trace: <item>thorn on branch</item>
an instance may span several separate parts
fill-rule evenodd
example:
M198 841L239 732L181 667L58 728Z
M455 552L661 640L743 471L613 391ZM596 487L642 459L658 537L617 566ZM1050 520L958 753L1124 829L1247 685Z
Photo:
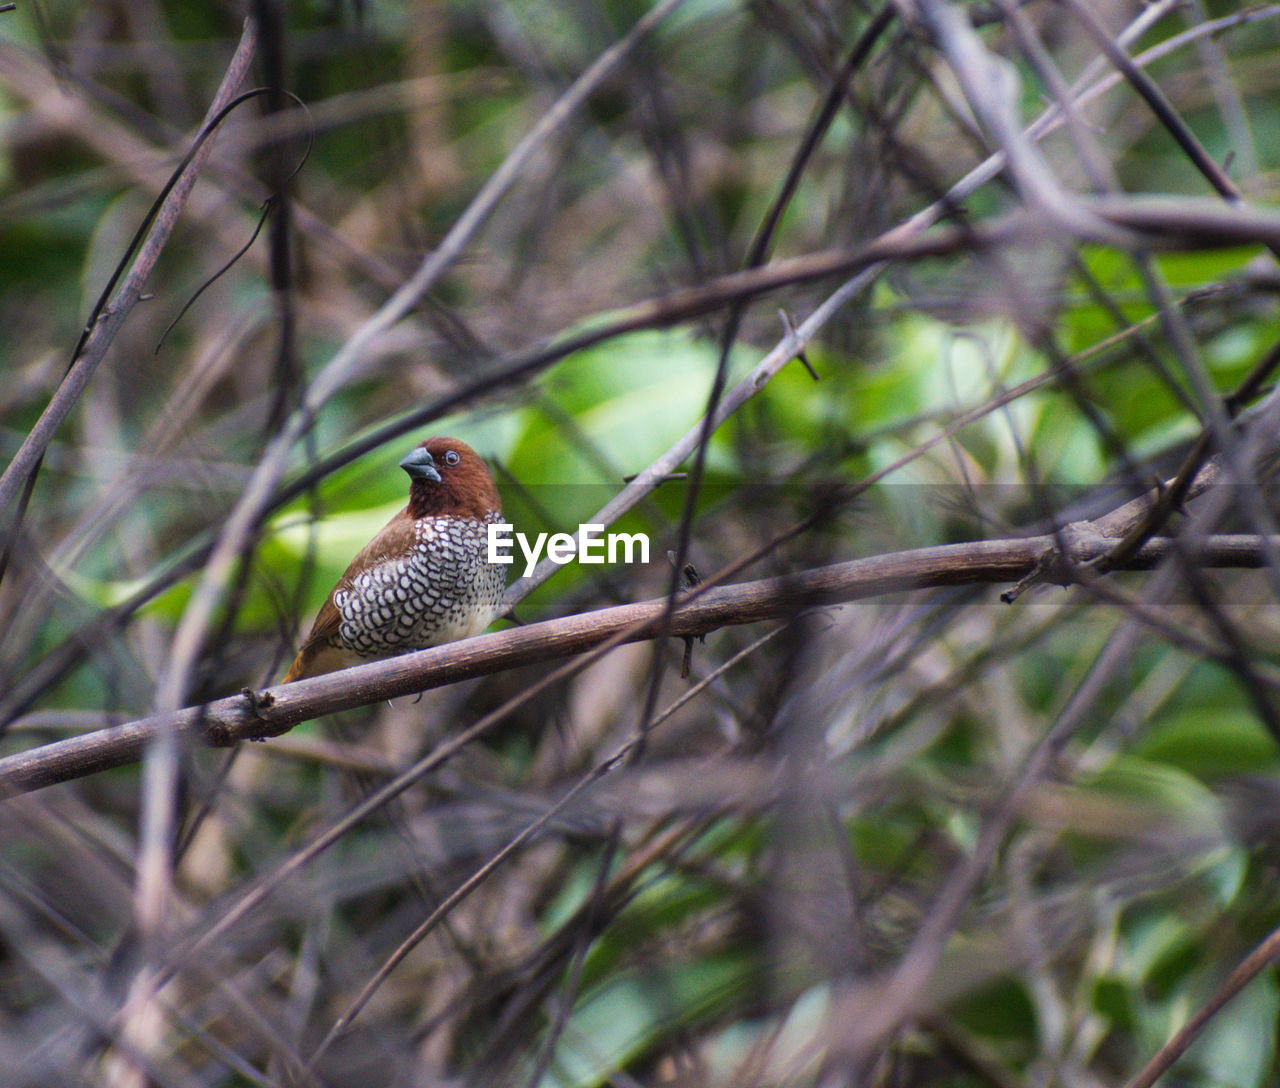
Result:
M815 382L820 381L820 377L808 359L802 347L793 357L802 364ZM796 336L796 330L786 310L779 308L778 315L788 335Z
M1013 587L1001 592L1000 599L1004 604L1013 604L1028 590L1034 586L1043 582L1050 581L1050 570L1056 560L1055 552L1051 547L1040 555L1032 569L1017 582Z
M705 643L705 635L697 636L683 636L684 648L680 675L680 679L686 679L690 675L692 659L693 645L695 637L699 643ZM681 569L682 581L682 589L686 590L694 587L701 583L702 579L695 566L691 563L685 563ZM668 550L667 555L668 560L674 568L676 562L676 555L674 551Z
M1100 533L1087 522L1076 522L1061 528L1055 535L1054 540L1039 556L1033 568L1011 588L1002 592L999 597L1003 603L1012 604L1027 590L1040 583L1051 583L1065 588L1077 582L1076 572L1082 568L1092 570L1097 561L1083 558L1100 547L1106 549L1113 548L1120 542ZM1098 558L1104 559L1111 553L1105 549Z

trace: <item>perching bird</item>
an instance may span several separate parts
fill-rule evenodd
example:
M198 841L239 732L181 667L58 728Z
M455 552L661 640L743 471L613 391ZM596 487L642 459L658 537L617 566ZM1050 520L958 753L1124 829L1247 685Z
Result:
M467 444L452 438L434 437L420 444L399 463L411 478L409 502L355 557L321 609L305 641L282 683L319 675L376 658L382 658L475 635L483 631L497 615L505 586L506 566L487 562L487 524L501 521L500 499L487 465Z

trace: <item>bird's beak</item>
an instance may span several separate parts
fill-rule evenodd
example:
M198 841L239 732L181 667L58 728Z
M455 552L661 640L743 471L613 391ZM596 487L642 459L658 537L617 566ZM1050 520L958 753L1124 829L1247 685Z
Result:
M441 482L441 477L430 452L425 447L417 447L410 452L399 464L414 481L421 480L429 480L437 483Z

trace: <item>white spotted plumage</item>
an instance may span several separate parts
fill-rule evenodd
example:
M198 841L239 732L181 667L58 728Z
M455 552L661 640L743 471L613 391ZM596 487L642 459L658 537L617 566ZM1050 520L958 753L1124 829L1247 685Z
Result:
M432 646L477 634L485 629L498 612L505 583L505 567L487 562L487 522L500 520L500 515L493 511L484 523L473 518L435 517L420 519L415 525L415 547L405 555L388 559L355 575L349 586L334 592L334 603L341 617L338 637L344 646L362 657L377 657Z

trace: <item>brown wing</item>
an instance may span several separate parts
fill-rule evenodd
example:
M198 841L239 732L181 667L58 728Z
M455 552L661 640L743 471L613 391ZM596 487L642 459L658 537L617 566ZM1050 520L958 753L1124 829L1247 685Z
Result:
M360 657L342 647L339 637L341 616L334 602L334 595L340 590L347 588L358 574L387 560L405 555L416 545L414 520L405 507L354 558L321 608L296 658L281 682L286 683L347 667L360 661Z

